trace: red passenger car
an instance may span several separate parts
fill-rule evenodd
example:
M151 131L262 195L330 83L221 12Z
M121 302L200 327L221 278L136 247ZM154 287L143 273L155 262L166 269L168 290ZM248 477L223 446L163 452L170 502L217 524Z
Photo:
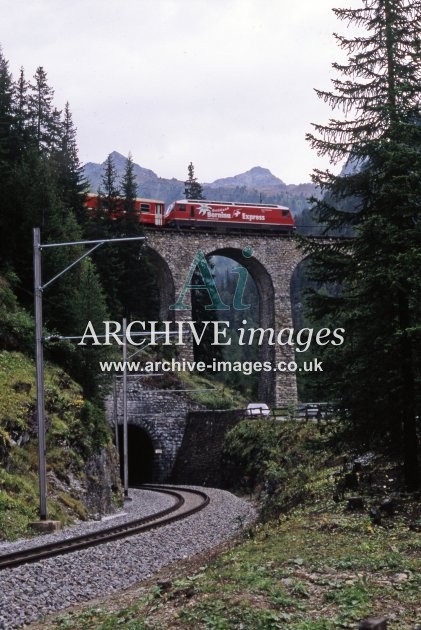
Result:
M140 222L146 225L151 225L162 226L164 223L164 214L165 206L164 201L144 198L135 198L135 211L137 214ZM98 208L98 195L94 194L88 193L85 202L85 207L89 209L94 215ZM117 217L122 215L124 211L123 199L117 201L117 207L113 214L113 216Z

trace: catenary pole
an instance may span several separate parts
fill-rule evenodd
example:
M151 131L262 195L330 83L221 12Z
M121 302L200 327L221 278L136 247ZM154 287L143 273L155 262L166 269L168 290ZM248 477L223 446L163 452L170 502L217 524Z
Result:
M127 340L126 335L127 323L127 319L123 318L122 334L123 336L122 340L123 342L122 350L123 366L123 468L124 472L123 476L124 486L124 495L126 499L128 496L128 437L127 414L127 365L126 367L127 359Z
M117 452L119 452L119 444L118 421L117 398L117 381L114 374L113 381L113 417L115 433L115 441Z
M41 243L40 228L33 228L33 251L34 285L35 333L36 373L36 397L38 444L39 505L39 515L41 520L46 520L48 516L47 507L46 453L45 409L44 392L43 325L42 306L43 290L59 278L75 265L99 247L108 243L118 243L130 241L144 241L147 237L126 237L115 239L108 239L54 243ZM93 244L95 246L80 256L72 263L44 284L42 284L42 249L66 246L82 245ZM126 424L126 452L127 450L127 422ZM128 468L127 470L127 482L128 480Z
M47 520L47 508L46 463L45 428L44 378L43 343L42 297L42 277L40 232L40 228L34 228L33 233L33 253L34 275L34 295L35 317L35 343L36 365L37 422L38 440L39 487L40 500L39 513L41 520Z

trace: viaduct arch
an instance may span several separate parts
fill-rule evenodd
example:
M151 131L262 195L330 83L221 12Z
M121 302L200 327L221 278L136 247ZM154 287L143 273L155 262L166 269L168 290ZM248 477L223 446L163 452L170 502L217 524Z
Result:
M157 275L157 284L160 296L160 320L188 321L192 319L190 293L186 293L184 301L189 309L174 311L169 310L169 306L174 303L184 283L191 264L196 254L200 250L208 257L215 255L225 256L239 263L248 270L256 285L259 296L261 327L279 329L292 327L291 300L291 280L294 270L304 257L303 253L298 249L295 239L275 234L225 234L197 232L183 232L146 229L147 243ZM296 374L292 372L261 372L259 386L259 401L277 405L284 405L297 402ZM290 346L270 345L263 343L260 361L270 360L274 362L294 360L294 351ZM193 345L180 346L180 356L189 359L193 359ZM245 258L242 253L247 247L253 254Z

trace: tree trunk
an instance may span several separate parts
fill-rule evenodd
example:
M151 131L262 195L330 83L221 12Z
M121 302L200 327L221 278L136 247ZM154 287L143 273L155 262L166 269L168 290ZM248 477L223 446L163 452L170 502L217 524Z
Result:
M405 482L409 491L419 489L420 480L418 460L418 441L415 412L415 383L412 356L412 349L410 340L407 331L410 325L410 318L408 296L404 291L400 291L398 299L399 311L399 322L402 333L401 352L402 399L403 403L401 416L403 432L403 450Z

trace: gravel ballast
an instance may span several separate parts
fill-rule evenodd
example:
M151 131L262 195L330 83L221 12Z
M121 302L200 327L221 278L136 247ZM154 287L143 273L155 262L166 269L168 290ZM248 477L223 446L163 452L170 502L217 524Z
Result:
M17 627L38 619L44 615L130 586L150 576L165 565L210 549L239 534L242 528L255 520L257 514L249 503L224 490L197 488L206 492L210 498L210 504L201 511L182 520L145 533L31 564L1 571L0 576L1 589L0 598L0 628L4 630ZM131 491L133 501L125 505L124 510L127 514L112 519L107 525L116 524L120 517L129 520L168 507L173 502L173 498L142 490ZM42 537L42 541L55 540L61 537L84 533L92 528L105 527L103 523L80 524L70 530ZM34 541L20 541L0 547L0 554L35 544Z
M113 514L104 517L100 520L83 521L53 533L28 539L22 539L11 542L4 542L0 543L0 555L34 547L40 544L44 544L68 539L76 536L88 534L107 527L111 527L145 517L172 506L175 502L175 498L168 495L140 489L130 489L129 496L132 500L124 503L124 506Z

